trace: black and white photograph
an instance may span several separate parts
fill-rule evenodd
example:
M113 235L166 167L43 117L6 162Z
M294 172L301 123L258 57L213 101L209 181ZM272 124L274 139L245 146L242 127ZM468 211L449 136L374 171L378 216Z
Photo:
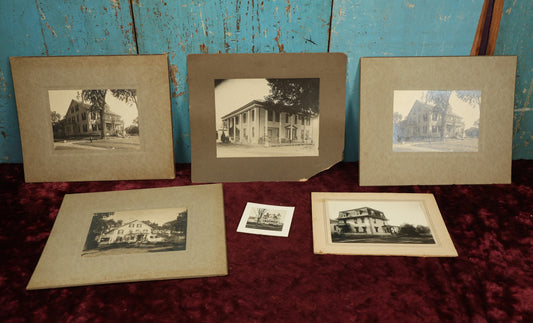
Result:
M277 206L253 203L247 203L237 230L237 232L287 237L289 232L290 227L294 210L294 207L289 207Z
M81 89L77 90L48 90L49 97L54 145L54 150L140 150L139 123L139 117L137 103L137 91L133 89Z
M315 254L414 256L430 257L431 256L456 257L457 253L447 229L433 194L425 193L349 193L327 192L312 192L312 208L313 248Z
M448 90L444 91L436 90L416 91L406 90L396 91L394 92L393 115L393 152L477 152L479 144L480 114L481 90Z
M328 201L331 241L334 243L370 243L405 244L436 244L426 218L419 202L407 201L369 201L365 202L335 201Z
M259 78L255 79L215 79L216 154L217 158L244 157L279 157L302 156L318 156L319 142L319 78L276 78L270 79Z
M186 250L187 224L187 208L170 208L168 209L156 209L101 212L93 214L82 254L83 257L92 256L144 253L151 253Z

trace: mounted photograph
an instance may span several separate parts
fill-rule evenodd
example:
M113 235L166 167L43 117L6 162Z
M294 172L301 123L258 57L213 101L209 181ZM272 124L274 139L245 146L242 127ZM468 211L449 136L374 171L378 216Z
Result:
M324 193L312 192L312 215L314 251L318 254L376 255L436 256L458 256L447 230L435 200L432 194L397 193Z
M221 184L186 186L70 194L65 195L41 256L27 286L27 290L140 281L221 276L228 274L226 250L223 192Z
M332 201L328 203L328 209L331 233L331 239L333 243L394 243L417 244L436 244L419 203L415 202L393 201L376 202L372 201L367 202L351 201Z
M393 152L477 152L479 142L481 91L469 90L440 91L436 90L421 91L398 90L394 92L393 115Z
M252 203L248 202L246 206L237 230L239 232L264 235L288 237L290 228L294 211L294 207L289 207Z
M292 156L318 156L319 140L319 98L320 78L309 78L287 79L278 78L274 79L215 79L216 138L216 158L239 157L269 157Z
M187 220L187 208L172 208L166 209L132 210L124 211L100 212L93 215L83 250L81 256L94 256L124 254L152 252L160 252L186 250Z
M191 182L303 181L342 160L344 148L346 72L347 56L342 53L267 53L261 54L191 54L187 56L191 152Z
M55 182L160 179L174 178L174 144L172 136L171 100L168 73L168 54L144 55L10 57L24 164L25 182Z
M82 89L78 90L48 90L51 113L51 119L55 150L140 150L139 121L137 102L137 91L133 89Z
M360 63L359 150L359 186L494 184L511 184L512 163L513 114L517 56L466 56L436 57L362 57Z

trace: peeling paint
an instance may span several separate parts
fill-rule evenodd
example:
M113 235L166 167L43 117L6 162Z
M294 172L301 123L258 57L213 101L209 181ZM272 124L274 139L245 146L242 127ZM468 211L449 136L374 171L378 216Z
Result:
M282 53L284 52L284 45L280 43L281 31L281 27L279 27L277 31L277 36L273 39L275 40L278 47L279 52Z
M178 68L176 65L172 64L170 66L170 71L169 71L172 84L173 84L174 88L178 88L177 75L179 72Z
M517 1L518 0L514 0L511 6L505 11L507 15L510 15L513 7L514 7Z

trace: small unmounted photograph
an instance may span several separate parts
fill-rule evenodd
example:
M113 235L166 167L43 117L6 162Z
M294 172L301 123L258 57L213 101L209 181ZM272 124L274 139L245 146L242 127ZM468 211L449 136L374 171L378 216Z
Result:
M170 208L168 209L154 209L101 212L93 214L83 250L81 254L84 257L110 255L118 255L140 253L150 253L186 250L187 224L187 217L188 213L186 208Z
M405 90L395 90L394 94L393 111L393 131L392 146L393 152L477 152L479 143L481 90L448 90L444 91L436 90L417 91Z
M137 91L133 89L80 89L76 90L48 90L49 97L51 122L55 150L83 151L94 150L112 151L117 150L139 150L141 146L139 134L139 118L137 102Z
M424 213L419 202L409 201L328 201L329 224L332 243L358 243L413 244L436 244Z
M255 79L215 79L215 107L216 129L212 129L216 137L216 158L245 157L318 156L319 142L319 78L278 78L272 79L259 78Z
M246 206L237 229L237 232L265 235L278 236L282 236L287 237L289 232L295 207L269 205L265 204L252 203L248 202Z

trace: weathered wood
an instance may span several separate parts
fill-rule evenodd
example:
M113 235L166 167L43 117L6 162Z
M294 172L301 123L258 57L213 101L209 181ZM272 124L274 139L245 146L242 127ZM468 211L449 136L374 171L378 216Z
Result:
M521 0L507 0L504 5L494 55L518 55L517 74L515 90L515 110L513 132L514 136L513 141L513 159L533 159L533 101L533 67L533 1Z
M332 22L331 43L330 52L346 52L348 56L345 155L345 161L354 161L358 159L359 137L359 57L384 56L426 56L469 55L480 13L484 0L464 1L459 0L449 1L424 1L420 0L402 1L391 1L383 0L373 1L335 0L334 4Z
M132 36L132 22L128 0L58 1L0 1L0 154L0 162L22 162L19 129L9 60L9 56L101 55L108 54L136 54L135 40Z
M140 54L169 52L171 81L175 155L178 162L190 162L190 149L186 55L190 53L321 52L346 52L348 57L345 160L358 160L359 58L365 56L406 56L469 55L484 0L431 2L420 0L401 1L319 0L304 2L273 0L258 1L230 0L202 1L121 0L65 1L24 0L20 1L0 1L0 104L0 162L22 162L18 124L8 56L137 54L137 40ZM516 88L514 158L533 158L533 137L530 101L533 90L532 51L532 1L508 0L504 5L499 34L495 50L495 55L518 55L518 75ZM504 1L496 0L496 5Z
M175 150L176 162L190 162L190 137L186 59L186 54L197 53L258 53L281 52L326 52L328 47L329 23L331 8L331 1L316 1L300 2L267 0L261 1L220 0L216 1L172 1L139 0L132 2L138 39L139 53L143 54L169 52ZM214 129L206 129L206 133L212 133Z

